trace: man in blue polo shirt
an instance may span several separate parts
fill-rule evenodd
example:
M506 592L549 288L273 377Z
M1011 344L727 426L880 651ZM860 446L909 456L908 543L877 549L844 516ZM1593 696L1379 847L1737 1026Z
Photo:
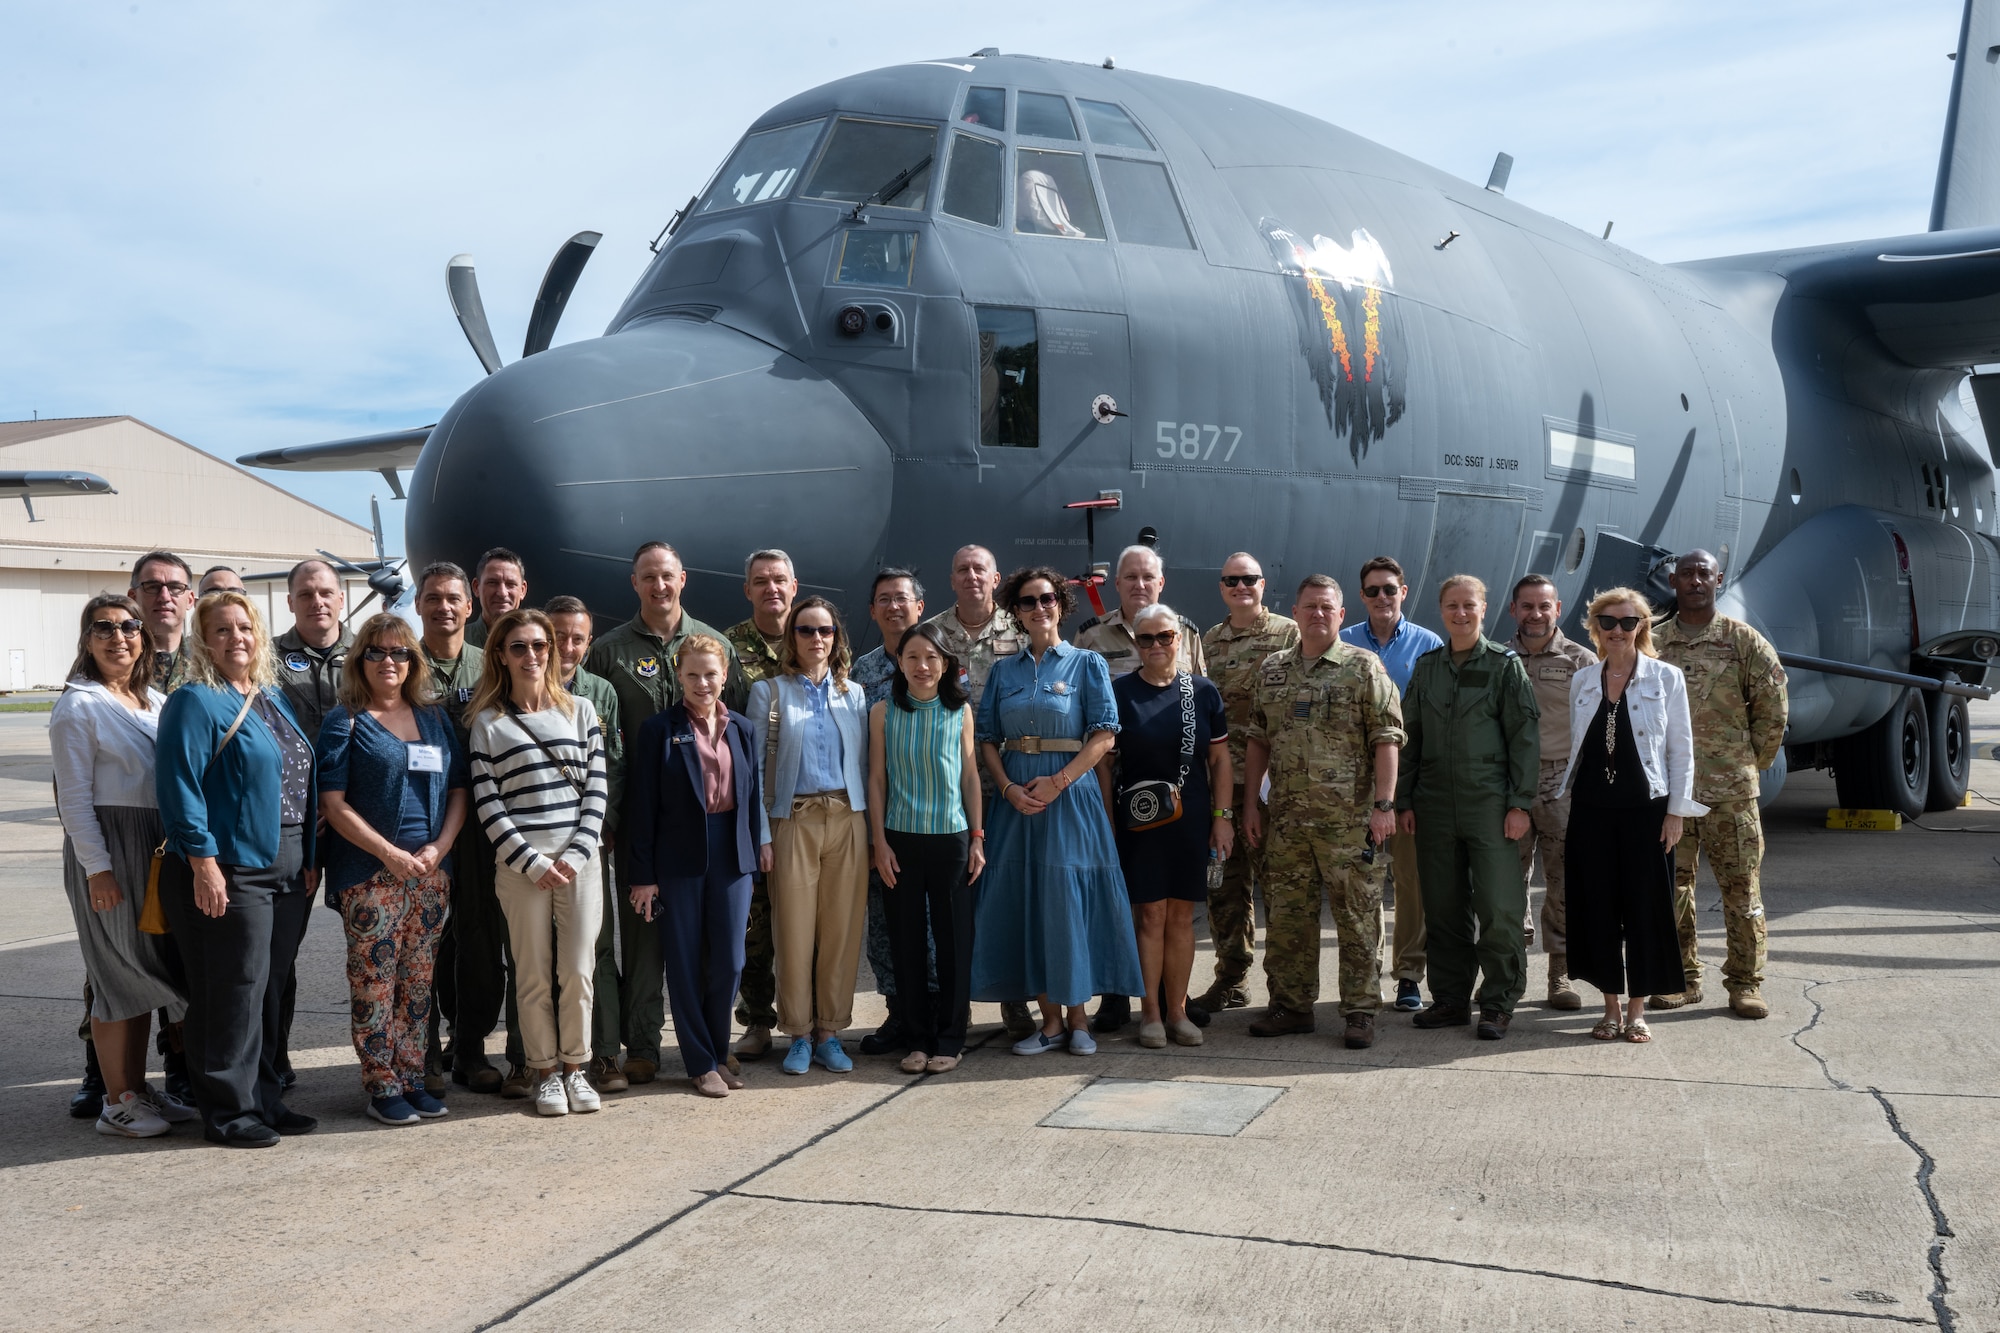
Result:
M1376 653L1400 692L1406 691L1417 659L1444 643L1437 634L1406 619L1401 612L1408 589L1402 566L1391 556L1373 557L1362 566L1357 583L1368 615L1340 631L1341 641ZM1391 972L1397 983L1396 1008L1410 1012L1423 1008L1419 985L1425 974L1425 932L1414 835L1397 834L1390 839L1395 908Z

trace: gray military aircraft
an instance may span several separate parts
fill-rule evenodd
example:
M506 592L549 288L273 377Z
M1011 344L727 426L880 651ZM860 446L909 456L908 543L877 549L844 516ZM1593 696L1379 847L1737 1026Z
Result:
M754 545L788 547L806 584L858 612L873 568L893 561L941 578L956 547L977 540L1009 566L1046 561L1087 577L1095 551L1153 540L1187 603L1239 546L1258 553L1278 594L1312 570L1346 577L1369 555L1397 553L1415 577L1414 615L1435 617L1428 590L1453 571L1479 573L1499 595L1525 570L1549 572L1573 609L1596 588L1661 584L1661 560L1696 546L1716 551L1730 578L1722 608L1763 629L1792 663L1790 762L1833 767L1843 804L1920 811L1960 801L1970 756L1964 701L2000 650L2000 527L1992 457L2000 448L2000 375L1967 374L2000 355L2000 0L1967 4L1930 233L1662 266L1506 198L1507 156L1481 188L1300 113L1235 93L1130 71L985 51L846 77L784 101L761 117L685 209L603 336L550 348L555 323L598 234L580 233L550 265L520 361L501 366L465 255L447 269L454 306L488 374L428 428L245 456L247 465L302 468L411 469L406 546L416 564L505 544L524 553L538 587L572 590L613 616L630 610L629 555L642 540L668 538L691 570L690 606L721 624L739 617L738 570Z

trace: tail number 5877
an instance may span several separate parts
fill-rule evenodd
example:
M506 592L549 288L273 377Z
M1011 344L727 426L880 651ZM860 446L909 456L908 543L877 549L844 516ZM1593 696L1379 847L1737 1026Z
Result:
M1156 425L1156 453L1163 459L1175 458L1187 461L1209 461L1214 459L1219 442L1227 445L1219 461L1229 462L1240 443L1243 431L1235 426L1159 421Z

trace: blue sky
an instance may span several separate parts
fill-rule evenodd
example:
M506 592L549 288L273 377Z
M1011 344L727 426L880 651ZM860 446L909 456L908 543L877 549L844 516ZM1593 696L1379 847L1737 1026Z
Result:
M20 3L0 9L0 419L130 413L219 455L431 422L480 373L444 298L446 259L471 251L502 354L516 356L537 282L560 242L586 227L606 236L567 309L557 342L598 334L649 256L645 244L709 175L752 117L795 92L862 69L990 47L1129 67L1256 93L1481 183L1496 151L1515 154L1510 196L1594 232L1615 219L1614 241L1661 261L1917 231L1925 227L1957 31L1959 0L1640 4L1096 3L982 17L965 6L822 4L699 5ZM362 522L380 478L273 474L284 486Z

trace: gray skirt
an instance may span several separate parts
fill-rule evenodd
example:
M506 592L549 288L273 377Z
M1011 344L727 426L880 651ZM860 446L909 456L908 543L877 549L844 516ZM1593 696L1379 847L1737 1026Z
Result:
M146 934L137 928L144 904L152 851L163 841L162 823L157 809L101 806L94 808L123 899L116 907L101 912L91 909L87 877L70 840L65 836L63 855L64 880L92 993L91 1018L112 1023L138 1017L164 1006L171 1021L181 1021L187 1002L171 979L163 937Z

